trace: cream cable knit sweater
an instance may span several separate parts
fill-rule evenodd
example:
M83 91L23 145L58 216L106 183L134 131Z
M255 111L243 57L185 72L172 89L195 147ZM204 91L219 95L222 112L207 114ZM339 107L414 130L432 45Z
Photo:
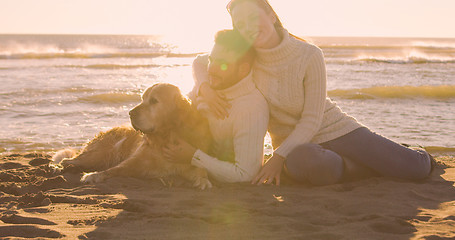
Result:
M317 47L290 36L288 32L284 29L282 42L276 47L272 49L257 49L257 55L253 78L257 87L265 97L269 105L271 115L270 116L269 131L272 137L273 146L277 148L273 152L285 157L297 146L306 143L321 143L329 141L344 135L362 126L353 118L347 115L333 102L326 96L326 69L322 51Z
M326 71L323 53L318 47L290 36L288 32L284 29L282 42L276 47L272 49L256 49L257 56L253 71L253 80L259 90L267 100L270 112L270 119L268 129L275 149L274 153L286 157L296 146L307 143L323 143L340 137L362 126L356 120L345 113L333 102L326 95ZM193 67L193 73L199 84L207 79L207 66L195 63Z
M193 165L207 169L208 173L218 181L227 182L240 182L251 181L260 169L263 161L264 138L267 131L267 127L269 118L269 112L267 103L262 95L255 86L252 80L252 73L235 85L227 89L218 92L224 95L230 104L229 115L226 119L219 119L209 112L207 116L213 138L218 151L215 151L215 157L209 155L198 149L193 156L192 163ZM208 60L208 55L200 56L194 61L198 64L207 66ZM193 101L196 95L195 93L199 88L200 84L196 82L195 87L189 96ZM202 102L198 107L199 109L204 107Z

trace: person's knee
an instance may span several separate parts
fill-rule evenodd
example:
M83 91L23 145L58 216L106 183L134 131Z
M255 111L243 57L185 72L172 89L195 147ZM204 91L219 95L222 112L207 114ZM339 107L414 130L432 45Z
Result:
M327 185L336 183L341 180L343 173L343 160L337 153L324 149L320 145L314 144L305 144L297 147L289 154L286 160L286 167L288 172L291 177L299 181L307 181L315 185Z
M344 170L343 158L330 150L328 153L326 153L324 158L319 159L312 162L309 168L308 178L311 183L318 186L334 184L339 182L342 178Z
M293 165L297 165L300 167L304 167L305 163L307 163L307 161L302 161L301 162L302 158L308 159L310 161L315 159L319 157L321 151L323 150L321 146L316 144L303 144L296 147L288 154L287 158L287 162L288 162Z

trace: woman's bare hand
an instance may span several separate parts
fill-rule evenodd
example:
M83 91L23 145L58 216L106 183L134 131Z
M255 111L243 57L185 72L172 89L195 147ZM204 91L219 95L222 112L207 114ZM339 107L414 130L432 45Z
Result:
M254 184L260 185L264 183L265 184L272 184L275 179L275 181L276 186L280 185L280 177L283 167L285 159L285 158L279 155L275 154L270 158L262 168L261 170L256 176L251 183Z
M222 119L223 119L229 116L228 111L227 111L231 106L226 100L224 97L219 95L216 91L212 89L208 83L202 83L199 90L199 95L204 99L203 103L204 101L208 106L211 112L214 113L217 118Z
M163 149L164 156L168 161L178 163L184 163L188 164L191 163L194 153L198 150L185 141L181 139L177 139L175 143L170 143L166 146Z

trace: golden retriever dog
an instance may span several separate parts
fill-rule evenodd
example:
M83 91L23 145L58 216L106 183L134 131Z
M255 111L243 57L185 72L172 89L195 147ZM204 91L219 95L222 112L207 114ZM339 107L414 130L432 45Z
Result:
M156 178L160 179L172 176L179 175L192 182L194 186L202 189L211 188L212 185L208 178L206 170L188 164L174 163L164 159L162 150L165 145L172 143L177 138L181 138L202 151L208 151L212 142L207 120L201 116L192 106L189 100L181 94L180 90L174 85L163 83L158 83L147 89L142 96L142 102L129 112L132 127L117 127L98 135L77 155L67 150L62 150L56 153L53 158L55 163L59 163L65 168L71 166L79 168L84 171L94 171L83 176L81 181L87 183L99 182L111 177L120 176L147 178Z

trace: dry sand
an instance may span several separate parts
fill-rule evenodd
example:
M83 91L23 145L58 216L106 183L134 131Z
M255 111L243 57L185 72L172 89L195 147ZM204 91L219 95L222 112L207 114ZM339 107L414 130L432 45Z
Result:
M299 185L286 181L280 186L253 186L249 184L215 184L214 188L207 191L200 191L192 188L186 183L176 178L171 186L165 186L160 180L144 180L132 178L114 178L96 185L84 185L79 182L81 174L70 170L63 173L56 173L49 167L50 155L32 153L28 154L0 154L0 239L38 238L89 239L455 239L455 156L437 156L438 164L429 179L419 182L412 182L380 177L322 187Z

